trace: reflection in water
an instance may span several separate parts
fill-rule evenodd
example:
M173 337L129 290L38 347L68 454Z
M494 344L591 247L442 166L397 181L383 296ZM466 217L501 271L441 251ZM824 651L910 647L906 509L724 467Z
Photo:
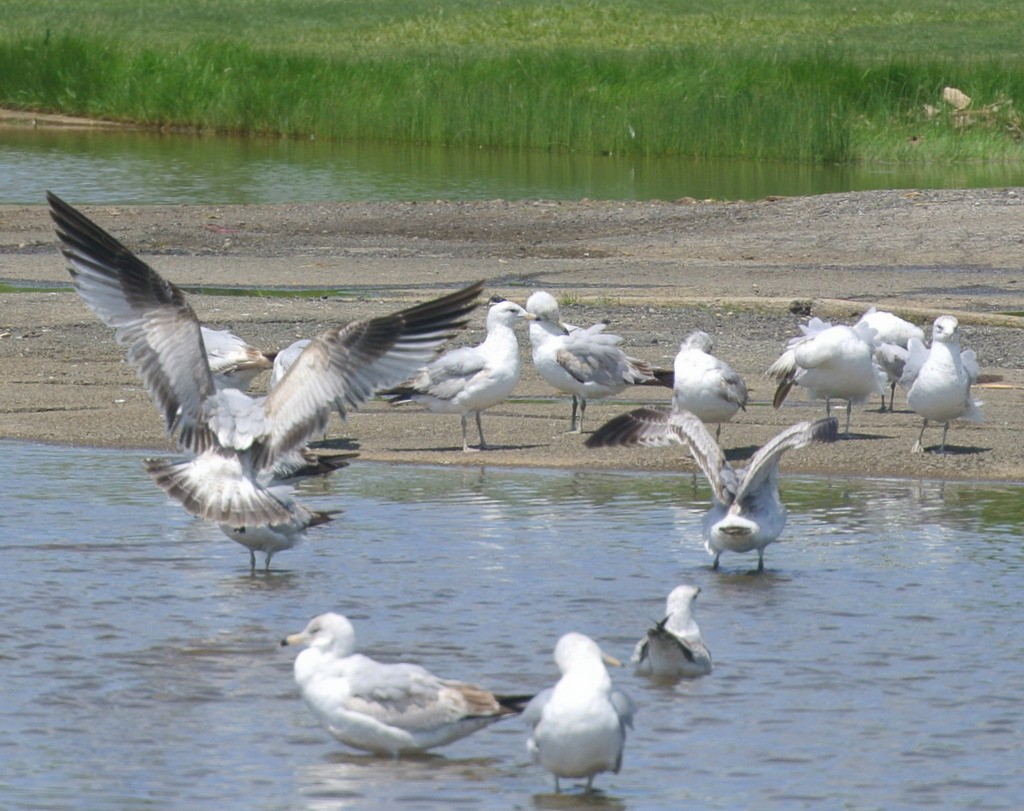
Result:
M1024 166L1009 163L892 167L863 166L845 167L678 158L649 158L395 145L357 144L305 140L174 135L154 133L40 129L0 129L0 203L42 203L44 189L52 189L78 204L117 203L269 203L353 200L510 199L568 199L675 200L683 197L756 200L771 195L801 195L888 188L974 188L1024 185Z
M1023 610L1020 487L888 480L784 479L790 521L762 576L741 556L716 574L700 542L700 518L710 499L706 484L682 475L398 467L359 462L303 495L313 509L345 508L335 523L292 552L284 570L252 577L236 546L215 528L187 517L147 480L137 453L2 443L0 505L4 562L0 632L0 805L23 807L353 808L735 808L850 807L1017 807L1022 787L1019 755L1024 724L1022 649L1015 619ZM663 608L665 593L682 581L701 587L700 627L716 662L712 675L666 688L622 668L612 678L639 706L621 774L606 776L596 796L552 795L550 775L528 761L525 727L513 718L424 758L395 760L351 754L322 730L303 704L291 676L295 653L278 642L321 611L338 610L357 622L364 652L385 661L409 661L507 693L535 692L558 679L550 651L561 633L578 629L622 660Z

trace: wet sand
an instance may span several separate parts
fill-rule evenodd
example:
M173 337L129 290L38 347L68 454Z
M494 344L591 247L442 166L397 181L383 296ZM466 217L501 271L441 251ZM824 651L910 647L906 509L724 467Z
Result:
M781 410L770 407L775 386L762 374L809 314L851 323L872 303L915 321L929 332L932 319L943 312L959 317L964 346L975 349L988 383L975 389L986 419L982 425L954 423L947 454L909 454L921 423L898 390L896 414L880 413L878 400L854 408L851 439L787 455L785 471L850 475L1024 481L1024 444L1019 441L1024 370L1024 271L1024 190L886 191L747 202L456 202L255 206L83 207L86 212L175 283L183 286L323 289L323 297L192 295L192 305L207 325L231 328L255 345L271 350L340 322L390 311L484 277L488 291L523 303L533 289L546 288L564 301L563 318L579 325L606 319L633 355L669 368L680 341L694 327L712 334L717 353L747 377L752 404L721 432L730 459L740 459L790 423L823 415L824 407L795 390ZM0 206L0 281L37 292L0 292L0 436L44 442L141 448L173 453L156 411L114 339L72 291L45 207ZM484 414L486 437L498 450L462 454L458 418L375 402L329 433L330 444L358 449L364 459L452 465L523 465L640 470L693 470L682 448L586 450L581 437L566 434L570 406L533 373L525 331L522 339L524 374L513 400ZM668 389L643 387L589 405L586 432L640 402L668 404ZM477 343L484 333L482 309L458 343ZM942 428L926 433L925 445L937 447Z

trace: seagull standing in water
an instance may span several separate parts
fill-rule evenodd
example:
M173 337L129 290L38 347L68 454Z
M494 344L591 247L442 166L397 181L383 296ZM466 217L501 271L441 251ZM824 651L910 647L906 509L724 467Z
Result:
M872 331L874 339L874 357L876 362L884 371L888 380L890 391L889 411L894 413L894 396L896 386L903 374L908 353L908 346L911 339L924 342L924 333L920 327L889 312L877 310L873 305L861 317L854 329L864 325ZM881 411L885 411L885 396L883 392Z
M972 383L977 381L980 370L973 349L961 352L958 321L953 316L940 316L933 323L931 348L926 350L922 342L915 340L910 341L909 354L901 384L908 387L908 406L924 419L920 434L911 451L915 453L924 452L923 437L929 421L942 422L944 426L939 453L945 453L947 435L950 421L957 419L979 422L983 419L979 407L981 403L972 400L970 390Z
M746 467L735 468L726 460L723 451L700 420L689 412L672 412L642 408L614 418L600 428L586 441L587 447L630 445L660 446L674 443L686 446L708 481L712 491L713 504L702 520L706 551L714 557L713 568L717 570L722 551L744 553L756 550L758 554L758 571L764 571L764 548L777 539L785 526L787 514L778 492L778 469L781 458L786 451L805 447L810 444L835 442L839 424L836 418L800 423L784 430L755 452Z
M748 391L745 381L725 362L714 356L712 340L706 332L694 330L682 344L674 362L674 391L672 406L674 410L691 412L706 424L717 424L715 439L720 438L721 424L730 420L740 409L745 410L748 399Z
M534 316L513 302L499 299L490 306L487 317L487 335L481 345L450 350L424 368L409 383L385 393L395 395L389 402L392 406L412 402L420 403L434 413L456 413L461 415L463 452L478 450L468 446L467 420L470 414L474 414L480 439L479 450L489 449L483 435L481 415L484 410L505 401L511 394L520 379L520 351L514 327L522 320L534 320Z
M402 754L418 753L450 743L503 719L519 714L529 700L529 696L498 696L474 684L439 678L419 665L402 663L386 664L357 653L355 631L349 619L335 613L326 613L312 619L303 631L284 638L281 645L307 645L294 662L294 676L306 704L324 727L338 740L356 749L397 757Z
M595 774L605 771L618 772L621 767L627 727L631 728L635 709L633 703L625 693L613 688L605 663L619 666L618 661L603 653L597 643L585 635L573 632L561 637L555 647L554 659L562 675L556 685L541 692L527 705L522 717L533 728L526 747L534 760L554 775L556 792L560 791L559 778L587 778L586 791L590 791Z
M802 330L804 334L789 341L786 350L765 372L779 383L773 402L773 408L779 408L794 385L804 387L813 398L826 398L826 416L831 415L831 398L841 399L847 402L845 433L848 436L853 402L862 402L873 394L883 394L886 383L885 372L874 362L874 339L870 328L864 325L853 328L843 325L834 326L814 317Z
M604 398L618 394L629 385L662 383L645 361L627 356L620 346L623 338L604 332L604 323L582 328L564 324L561 320L558 304L554 297L545 291L535 291L528 300L525 309L535 317L529 328L533 363L541 377L557 390L572 395L570 433L581 433L588 399ZM577 424L577 407L580 419Z
M329 329L312 340L285 375L266 396L254 398L235 388L216 389L198 319L183 293L96 224L52 193L47 193L51 213L77 293L105 324L115 329L115 340L128 347L128 360L141 377L177 446L193 455L184 460L148 459L145 467L156 483L193 515L230 528L229 536L250 548L250 564L255 570L255 551L265 551L267 569L273 553L294 545L308 527L322 522L329 514L312 512L293 500L290 487L280 483L276 471L299 458L310 437L323 434L332 409L344 414L366 402L378 389L399 383L434 357L444 342L465 325L484 283L480 282L455 293L405 310ZM250 543L255 535L264 536L255 549Z
M679 585L669 595L666 602L666 616L637 643L632 657L637 673L663 679L673 679L702 676L712 672L712 656L703 641L699 627L693 615L696 598L702 592L698 586Z

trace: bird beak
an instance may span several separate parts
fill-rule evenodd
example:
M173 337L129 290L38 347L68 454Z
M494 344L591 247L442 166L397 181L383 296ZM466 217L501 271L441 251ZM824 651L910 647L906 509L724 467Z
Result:
M621 667L622 665L621 661L609 655L602 652L601 656L602 660L605 664L617 667Z
M296 633L286 637L281 640L281 646L292 646L304 643L305 637L303 633Z

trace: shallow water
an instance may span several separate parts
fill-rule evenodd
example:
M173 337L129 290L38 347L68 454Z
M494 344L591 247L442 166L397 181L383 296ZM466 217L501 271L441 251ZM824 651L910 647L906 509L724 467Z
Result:
M714 573L697 537L708 490L686 476L402 467L357 462L333 478L303 487L306 504L346 511L301 547L278 555L271 576L249 576L247 552L172 504L145 478L138 453L2 443L3 588L0 592L0 806L21 808L474 809L534 808L1017 808L1024 790L1024 642L1016 624L1024 605L1021 488L929 482L794 479L783 483L791 518L783 541L767 549L765 575L750 574L754 556L722 556L723 570ZM300 699L290 674L295 651L277 643L317 613L336 609L353 618L363 651L383 659L417 661L438 672L511 693L542 689L557 678L550 652L559 634L574 629L593 635L611 653L625 659L650 620L660 618L667 592L680 581L702 586L697 615L717 666L709 677L672 686L650 684L623 667L612 675L640 707L621 774L598 776L599 795L554 798L550 777L527 759L523 725L512 719L425 757L396 761L353 753L321 730Z
M308 140L186 136L154 133L39 129L0 129L0 203L41 204L47 188L78 204L142 204L161 203L210 204L380 200L485 199L564 199L673 200L681 197L754 200L771 195L803 195L891 188L974 188L1024 185L1024 164L1001 163L922 166L826 166L716 159L654 158L330 142Z

